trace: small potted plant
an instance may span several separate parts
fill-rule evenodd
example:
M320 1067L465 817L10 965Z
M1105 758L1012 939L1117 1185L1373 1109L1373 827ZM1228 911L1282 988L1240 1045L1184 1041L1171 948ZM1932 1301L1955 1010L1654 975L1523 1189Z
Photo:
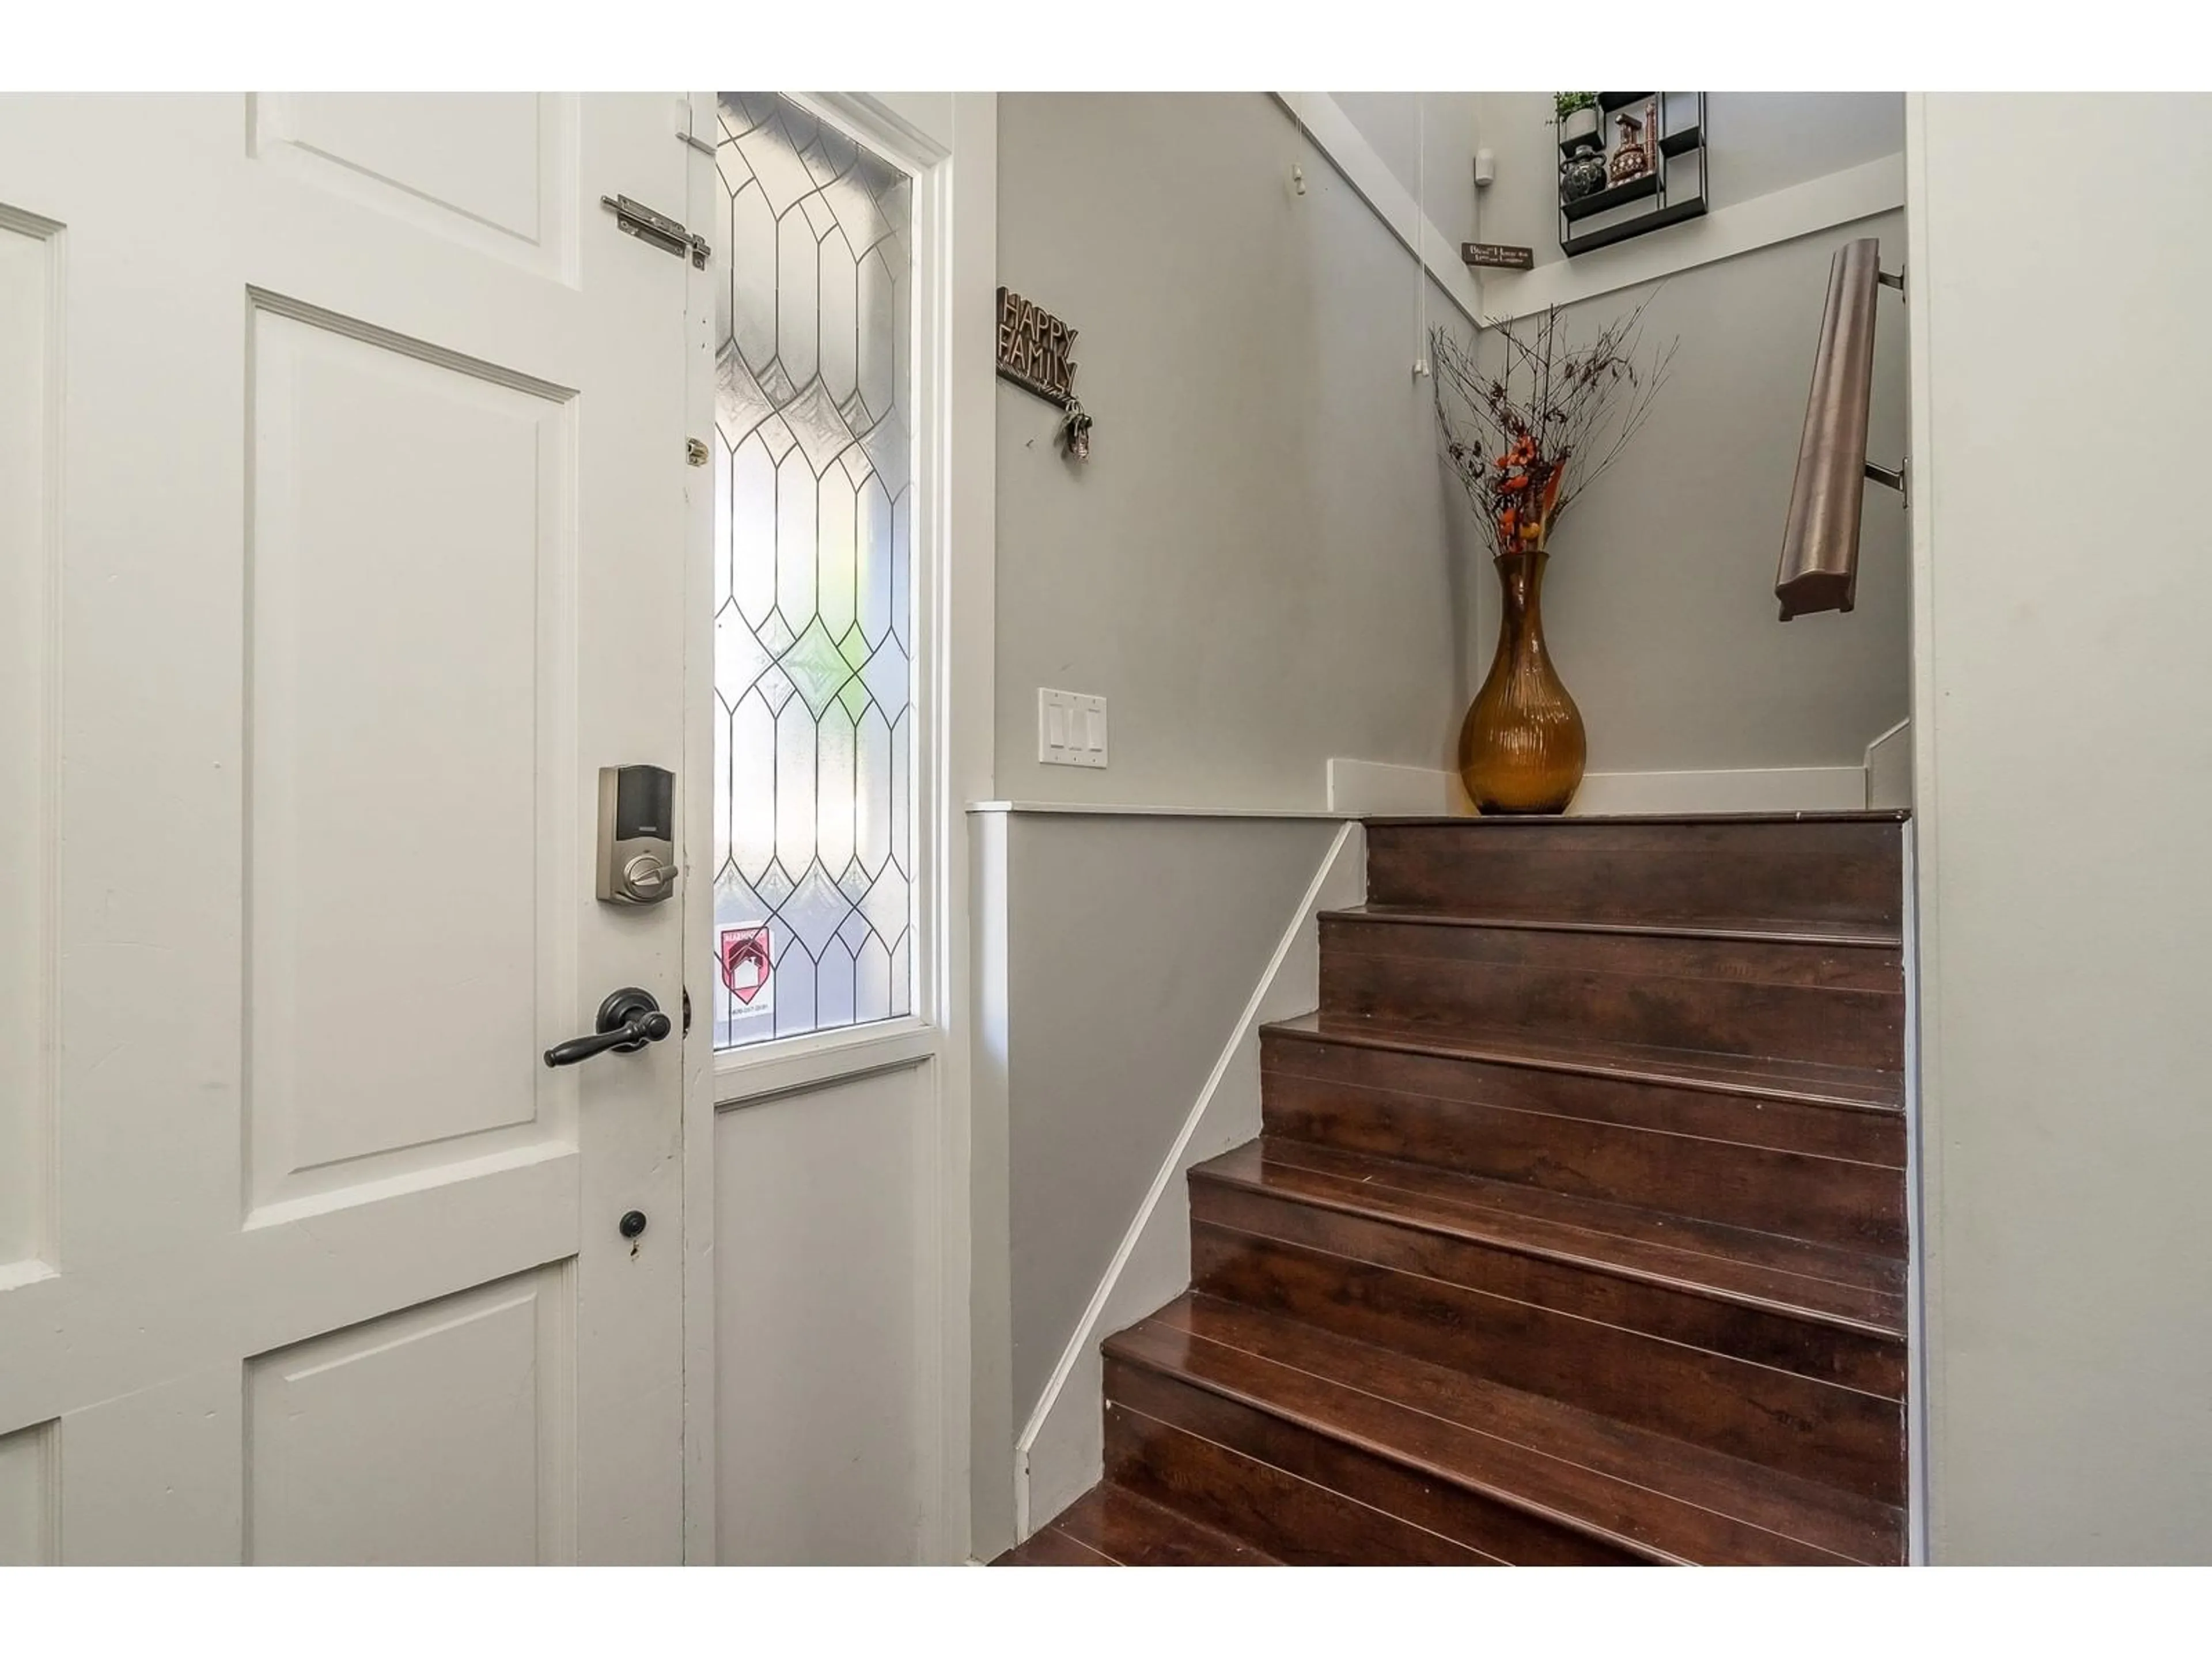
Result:
M1578 149L1598 142L1599 119L1596 93L1589 91L1555 93L1555 118L1562 148L1572 145Z

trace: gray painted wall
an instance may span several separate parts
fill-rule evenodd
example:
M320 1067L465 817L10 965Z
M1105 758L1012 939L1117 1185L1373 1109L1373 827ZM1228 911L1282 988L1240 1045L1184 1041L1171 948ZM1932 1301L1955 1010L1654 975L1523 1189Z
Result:
M1438 464L1426 383L1415 380L1417 267L1273 102L1261 94L1004 95L1000 101L1000 265L1003 281L1079 329L1077 389L1097 422L1091 460L1078 468L1055 453L1052 407L1003 383L999 401L996 781L1001 796L1018 799L1306 809L1322 806L1329 757L1444 767L1468 696L1468 567L1454 545L1465 527ZM1108 697L1112 764L1102 771L1038 764L1035 693L1042 685ZM1431 287L1431 314L1457 316ZM1303 163L1307 193L1293 192L1292 164Z
M1912 318L1928 423L1914 441L1927 466L1916 557L1927 583L1916 649L1922 945L1923 1115L1934 1558L1940 1562L2212 1563L2212 1263L2204 1199L2212 1157L2203 1010L2212 963L2212 890L2203 850L2212 796L2212 688L2202 638L2212 586L2200 491L2203 386L2212 380L2212 325L2203 304L2208 246L2203 216L2163 211L2172 191L2212 179L2212 99L1929 96L1911 171L1929 234L1915 251ZM2074 344L2051 340L2052 295L2093 296ZM2124 489L2068 488L2066 469L2112 465L2127 476ZM2165 134L2155 168L2140 166L2146 121ZM2037 132L2041 164L2022 171L2015 138Z
M1863 499L1857 609L1779 623L1772 591L1832 254L1847 239L1875 235L1892 270L1904 259L1903 215L1894 213L1680 274L1662 285L1646 318L1648 341L1680 337L1674 372L1645 429L1556 528L1545 595L1547 637L1562 676L1586 718L1592 772L1700 770L1862 764L1866 745L1908 712L1907 515L1894 493L1869 486ZM1906 449L1906 334L1903 304L1885 295L1878 330L1869 457L1893 465ZM1567 309L1571 338L1585 339L1650 290L1610 293ZM1497 628L1494 582L1481 589L1481 638L1487 644Z
M1486 99L1497 95L1466 91L1413 94L1396 92L1335 92L1328 94L1410 196L1420 202L1431 224L1454 241L1474 239L1478 194L1473 181L1473 160L1481 140L1479 131Z
M1016 814L1008 818L1006 895L1007 1094L1013 1427L1026 1422L1184 1119L1190 1111L1337 830L1328 821Z

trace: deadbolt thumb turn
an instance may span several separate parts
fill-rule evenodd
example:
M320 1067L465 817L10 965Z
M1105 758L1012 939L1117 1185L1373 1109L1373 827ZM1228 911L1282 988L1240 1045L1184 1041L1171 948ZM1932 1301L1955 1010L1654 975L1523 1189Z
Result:
M625 988L611 993L601 1004L596 1018L596 1034L568 1040L544 1052L548 1067L573 1065L605 1052L631 1053L668 1036L673 1028L670 1016L659 1010L654 996L640 988Z
M640 765L602 768L599 774L599 807L595 892L601 902L626 906L651 906L672 896L679 874L674 845L673 774L657 766Z

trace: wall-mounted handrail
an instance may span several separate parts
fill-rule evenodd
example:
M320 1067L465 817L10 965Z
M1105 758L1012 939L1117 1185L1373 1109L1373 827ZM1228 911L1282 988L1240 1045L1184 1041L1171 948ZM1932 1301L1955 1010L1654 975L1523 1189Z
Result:
M1855 599L1863 481L1869 477L1902 489L1905 472L1869 466L1866 459L1878 289L1884 283L1902 288L1902 280L1881 272L1877 240L1860 238L1838 250L1832 263L1775 589L1782 620L1820 610L1851 611Z

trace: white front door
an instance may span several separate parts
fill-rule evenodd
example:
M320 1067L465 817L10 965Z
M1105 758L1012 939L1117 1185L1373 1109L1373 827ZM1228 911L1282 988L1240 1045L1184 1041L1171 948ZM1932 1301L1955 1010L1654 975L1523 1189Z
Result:
M590 1030L609 991L641 987L681 1026L684 903L618 908L592 896L599 767L684 764L686 550L685 324L690 258L622 232L602 195L684 215L689 152L673 94L13 98L0 101L0 1560L332 1562L674 1561L683 1551L683 1042L549 1068L543 1050Z

